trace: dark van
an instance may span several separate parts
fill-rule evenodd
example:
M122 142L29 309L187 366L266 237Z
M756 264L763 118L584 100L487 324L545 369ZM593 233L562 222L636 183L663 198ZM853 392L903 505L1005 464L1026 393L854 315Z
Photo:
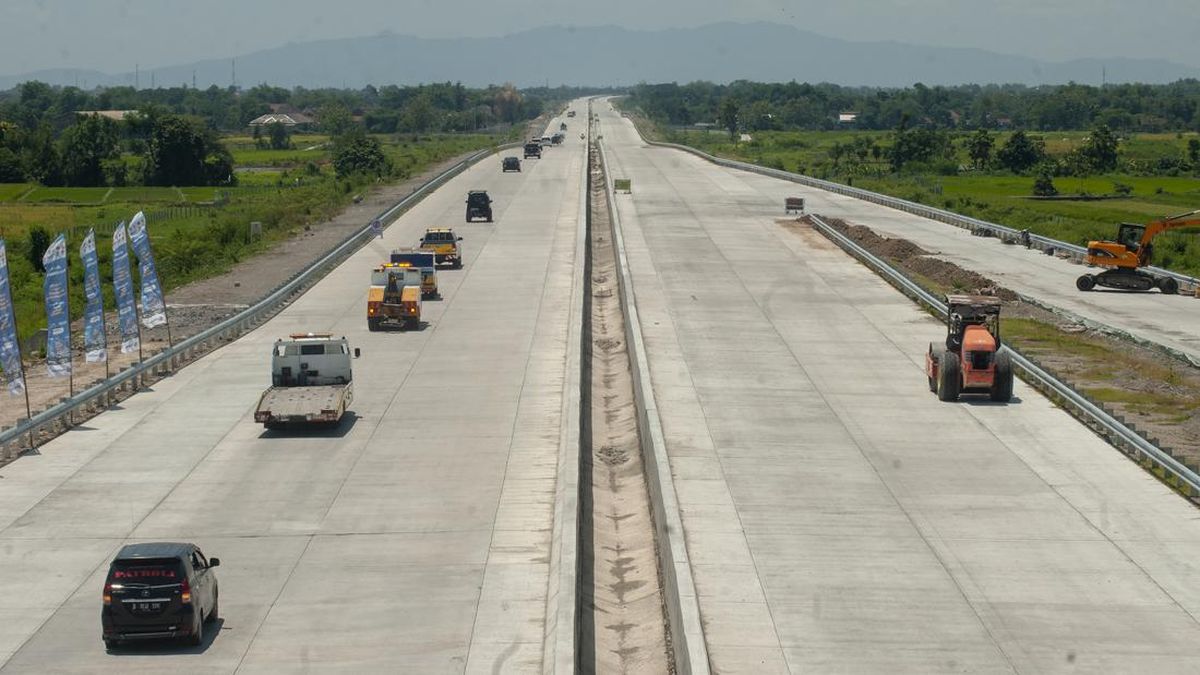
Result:
M213 569L221 563L217 558L207 559L195 545L184 543L144 543L123 546L111 563L103 590L102 635L106 647L110 649L126 641L162 638L184 638L190 646L203 643L204 624L218 618L218 583Z

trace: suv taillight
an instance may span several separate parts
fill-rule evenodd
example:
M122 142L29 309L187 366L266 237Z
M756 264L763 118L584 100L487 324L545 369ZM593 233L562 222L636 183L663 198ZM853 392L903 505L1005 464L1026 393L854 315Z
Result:
M190 583L186 577L182 580L181 587L181 602L184 604L190 604L191 600Z
M106 582L104 586L102 599L104 605L111 605L112 599L112 586L110 582Z

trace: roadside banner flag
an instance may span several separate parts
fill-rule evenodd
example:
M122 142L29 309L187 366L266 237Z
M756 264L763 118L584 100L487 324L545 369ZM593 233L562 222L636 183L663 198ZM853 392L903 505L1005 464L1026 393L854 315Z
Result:
M43 256L43 264L45 275L43 287L47 321L46 364L49 377L71 376L72 363L68 293L67 252L65 234L60 234L52 243Z
M118 311L118 315L121 338L121 353L130 353L140 349L140 337L130 265L125 222L121 222L113 232L113 249L112 266L113 282Z
M19 344L17 336L14 310L12 304L6 255L6 246L4 240L0 238L0 366L9 395L20 396L25 392L25 386Z
M103 297L95 239L95 229L89 231L80 248L80 254L84 267L84 282L86 305L85 309L84 334L85 361L91 363L103 362L107 360L107 347L104 316Z
M139 211L129 223L129 238L135 254L138 260L141 283L141 323L148 329L167 323L166 310L162 291L156 271L144 214Z

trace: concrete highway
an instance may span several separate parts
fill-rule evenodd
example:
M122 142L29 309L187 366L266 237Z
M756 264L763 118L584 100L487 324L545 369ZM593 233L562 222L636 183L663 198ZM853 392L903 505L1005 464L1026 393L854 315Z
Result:
M632 179L632 195L616 195L640 318L712 668L721 673L830 672L1193 672L1200 635L1200 523L1195 509L1021 382L1007 406L976 401L942 404L927 389L921 365L927 343L944 337L944 327L812 230L781 225L783 196L802 193L816 212L862 221L864 209L833 212L843 201L770 178L721 168L684 152L645 146L628 121L598 103L611 177ZM1066 266L1061 295L1074 297L1073 276L1082 268ZM1125 302L1116 295L1093 294L1088 302ZM1049 264L1030 253L1030 264ZM894 221L909 217L887 210Z
M1163 295L1157 291L1139 293L1099 288L1087 293L1076 290L1075 281L1082 273L1102 271L1018 246L1004 244L997 239L972 236L967 230L854 198L765 177L758 179L747 177L746 184L767 200L762 206L773 214L782 212L782 202L787 195L805 197L807 211L865 226L884 236L907 239L942 258L984 275L1011 289L1086 318L1107 324L1144 339L1159 343L1189 355L1194 362L1200 363L1200 299L1183 295ZM1115 237L1118 223L1113 223L1110 237Z
M585 153L577 131L539 160L523 161L523 172L501 174L499 156L486 159L431 195L269 323L0 471L0 667L6 672L277 672L331 670L354 672L540 672L548 617L555 612L548 591L558 464L569 373L580 365L568 358L569 335L577 341L577 249L583 233L579 215ZM219 559L221 624L197 650L149 644L105 653L100 634L100 595L109 561L123 543L152 540L193 541ZM275 338L305 330L344 335L364 353L356 363L353 413L337 431L310 433L267 432L251 418L259 394L270 382L270 350ZM370 269L394 247L413 245L427 226L452 226L465 238L466 268L439 272L443 300L425 302L423 331L368 333L365 312ZM495 223L464 224L464 194L479 187L494 197Z

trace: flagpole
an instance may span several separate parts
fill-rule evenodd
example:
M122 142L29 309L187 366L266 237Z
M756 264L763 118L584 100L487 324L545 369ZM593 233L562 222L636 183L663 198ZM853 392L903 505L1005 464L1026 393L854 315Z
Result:
M173 347L173 343L169 318L169 312L166 300L165 291L163 294L163 308L164 318L168 340L168 348Z
M69 300L69 280L70 276L69 271L69 248L64 248L64 254L68 268L66 276L65 290L68 299L67 324L68 365L69 383L69 396L73 398L74 394L74 371L73 352L74 352L70 327ZM73 424L73 415L68 418Z
M138 361L140 365L144 360L142 345L143 340L142 335L141 314L138 308L138 304L135 297L133 304L134 313L138 331Z
M20 366L20 374L27 412L27 419L32 419L31 407L29 393L29 382L26 375L23 358L19 358ZM29 441L31 450L36 448L33 429L31 426L29 433ZM14 334L20 335L17 329L15 311L13 317L13 326Z

